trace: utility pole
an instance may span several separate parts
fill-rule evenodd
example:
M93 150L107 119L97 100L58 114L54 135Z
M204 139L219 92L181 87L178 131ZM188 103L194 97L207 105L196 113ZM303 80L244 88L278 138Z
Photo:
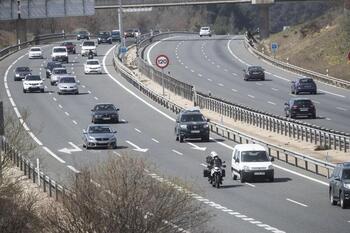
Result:
M17 42L18 44L27 41L26 30L26 20L22 19L21 14L21 1L19 0L17 0L17 15L16 26Z

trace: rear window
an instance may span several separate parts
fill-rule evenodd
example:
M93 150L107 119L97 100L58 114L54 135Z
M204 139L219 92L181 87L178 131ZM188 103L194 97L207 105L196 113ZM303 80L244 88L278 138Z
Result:
M251 66L253 67L248 67L248 71L251 72L259 71L260 72L264 70L260 67L258 66Z
M241 158L242 162L264 162L269 161L269 159L266 153L266 151L242 151L241 154Z
M71 77L65 77L60 79L60 83L75 83L75 78Z
M203 27L200 29L205 30L206 30L206 31L210 29L207 27Z
M95 43L92 41L85 41L83 44L83 46L95 46Z
M302 83L314 83L313 79L300 79L299 82Z
M90 65L97 65L100 63L97 61L87 61L87 64Z
M120 35L120 32L118 31L114 31L113 30L112 35Z
M41 49L39 48L31 48L31 51L41 51Z
M295 100L294 103L296 105L311 105L312 104L311 100Z

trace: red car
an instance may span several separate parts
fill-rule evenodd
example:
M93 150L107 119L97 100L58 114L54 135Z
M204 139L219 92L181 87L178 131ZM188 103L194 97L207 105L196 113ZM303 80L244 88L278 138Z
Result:
M76 54L76 50L75 46L76 47L74 43L70 42L64 42L60 45L63 46L65 46L67 49L68 53L71 53Z

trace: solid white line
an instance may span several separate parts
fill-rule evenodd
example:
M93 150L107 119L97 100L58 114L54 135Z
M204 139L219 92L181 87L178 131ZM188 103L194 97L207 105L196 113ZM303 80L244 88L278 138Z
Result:
M252 95L248 95L248 97L253 98L254 98L256 97Z
M89 89L88 92L90 95L92 93Z
M80 173L80 171L79 171L72 166L70 165L66 166L73 171L75 173Z
M122 155L115 151L113 151L113 153L120 157L122 157Z
M256 83L256 85L261 86L264 84L258 83Z
M150 56L151 50L157 45L163 41L178 37L180 36L173 36L175 37L171 37L163 39L153 44L149 49L147 53L147 60L149 64L149 65L153 67L152 60L151 62ZM105 58L107 55L108 53L109 55L110 50L106 53ZM113 49L115 46L112 47L112 48Z
M43 146L43 149L48 152L48 153L60 162L62 163L66 163L66 162L55 154L49 149L47 147Z
M29 134L38 145L41 146L43 145L41 141L31 132L29 132Z
M62 110L63 106L59 104L59 106L58 104L59 108L61 108Z
M98 100L98 97L94 97L95 100Z
M140 132L142 131L136 128L134 128L136 132L137 131L138 133L142 133Z
M336 109L343 111L347 111L347 109L345 108L340 107L336 107Z
M67 112L64 113L68 116L71 115Z
M193 74L195 72L192 68L191 71Z
M208 81L213 82L211 81L213 80L208 78Z
M276 91L280 90L276 88L271 88L272 90Z
M336 96L343 98L347 98L345 96L338 94L330 92L323 90L319 90L322 92Z
M287 198L286 200L299 205L304 207L308 207L308 205L295 201L291 199Z
M21 118L21 115L17 108L18 107L14 107L14 110L16 114L19 119Z
M278 75L274 75L276 74L272 75L277 78L285 81L289 82L291 81Z
M230 89L234 92L237 92L237 90L235 89Z
M230 47L230 45L232 41L232 39L228 41L227 46L228 50L233 57L239 61L247 66L251 65L242 60L237 56L234 54Z
M152 141L157 142L155 143L159 143L159 141L153 138L152 137Z
M225 86L221 83L217 84L222 87Z
M53 99L54 101L58 101L57 100L54 96Z
M325 182L318 180L314 178L310 177L307 176L291 170L277 165L275 164L272 165L277 168L293 174L304 178L318 183L323 185L328 186L329 184Z
M172 152L173 152L179 155L183 155L184 154L178 151L173 149L172 148Z
M276 105L276 103L268 101L269 104Z
M252 187L256 187L256 186L247 182L244 183L247 184L247 185Z
M72 120L73 123L77 125L78 123L74 120Z

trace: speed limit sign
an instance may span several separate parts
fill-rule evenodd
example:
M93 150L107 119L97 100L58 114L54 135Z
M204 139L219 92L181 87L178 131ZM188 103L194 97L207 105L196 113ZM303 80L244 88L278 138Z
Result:
M157 67L161 68L162 69L166 68L169 64L169 58L165 55L160 55L156 57L156 63Z

